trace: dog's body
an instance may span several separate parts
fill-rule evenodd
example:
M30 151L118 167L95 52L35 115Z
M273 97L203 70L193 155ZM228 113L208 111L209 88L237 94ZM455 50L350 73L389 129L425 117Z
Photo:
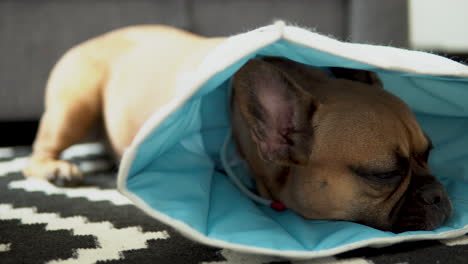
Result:
M400 231L411 229L432 229L441 224L450 214L451 207L445 190L428 171L426 158L431 144L420 128L410 110L402 101L383 90L377 76L370 72L331 68L331 73L280 58L266 58L262 60L251 60L234 75L232 108L233 134L241 154L247 161L255 176L259 193L265 197L283 202L286 206L307 218L347 220L359 222L379 228ZM164 26L140 26L117 30L79 45L65 54L52 71L47 87L46 98L46 110L41 120L30 165L25 170L25 176L44 179L57 183L73 184L81 181L82 175L74 165L57 159L61 151L85 137L91 127L102 117L111 146L118 156L129 146L137 132L150 115L174 97L176 84L181 73L194 69L211 49L222 42L224 38L206 38Z

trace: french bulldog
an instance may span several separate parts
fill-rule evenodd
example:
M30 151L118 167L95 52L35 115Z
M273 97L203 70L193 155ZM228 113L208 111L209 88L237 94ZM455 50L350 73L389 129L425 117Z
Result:
M353 221L384 230L399 232L411 230L431 230L439 226L450 216L452 208L446 190L430 172L427 161L432 146L430 140L421 129L409 107L400 99L384 90L377 74L368 71L340 68L321 69L304 65L284 58L267 57L251 59L233 76L231 112L233 136L240 154L246 161L254 175L258 192L262 197L280 202L293 211L307 219L321 219ZM113 31L78 45L67 52L52 69L46 88L45 111L41 119L30 162L24 170L25 177L45 179L56 184L70 186L79 184L84 176L76 166L59 158L61 151L83 139L101 119L111 147L119 158L131 143L137 132L150 115L177 96L176 84L181 73L194 70L211 50L222 42L225 38L207 38L166 26L132 26Z

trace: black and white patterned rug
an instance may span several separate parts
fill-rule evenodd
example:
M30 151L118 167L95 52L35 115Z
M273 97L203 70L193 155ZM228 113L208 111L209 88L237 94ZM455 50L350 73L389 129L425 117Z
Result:
M116 178L116 170L111 159L104 154L102 145L97 144L83 144L72 147L63 154L64 158L75 162L87 174L85 185L78 188L59 188L42 181L24 179L20 171L27 162L31 147L0 148L0 263L153 263L188 264L192 263L217 264L261 264L265 263L286 264L333 264L337 263L356 264L372 263L377 264L436 264L461 264L468 263L468 236L450 240L405 243L380 249L368 248L353 251L333 257L304 261L289 261L266 256L248 255L229 250L204 246L186 239L172 229L158 222L141 211L115 190Z

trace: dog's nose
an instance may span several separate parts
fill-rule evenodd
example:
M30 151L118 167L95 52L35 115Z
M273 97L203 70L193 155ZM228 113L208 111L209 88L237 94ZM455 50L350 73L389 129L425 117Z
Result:
M441 192L438 190L431 190L423 194L423 199L426 204L431 205L435 204L439 204L441 200Z
M419 192L422 202L423 202L428 205L436 205L440 203L444 194L444 192L443 188L440 184L434 183L432 184L424 185L424 186L420 188Z

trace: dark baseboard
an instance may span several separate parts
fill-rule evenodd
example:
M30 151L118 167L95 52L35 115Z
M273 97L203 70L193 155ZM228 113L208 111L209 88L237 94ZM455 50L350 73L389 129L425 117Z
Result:
M35 137L38 127L38 121L2 121L0 124L0 146L3 147L8 146L12 146L31 145Z
M446 57L452 60L459 62L463 64L468 65L468 54L458 54L454 53L448 54L441 52L437 53L442 56Z

